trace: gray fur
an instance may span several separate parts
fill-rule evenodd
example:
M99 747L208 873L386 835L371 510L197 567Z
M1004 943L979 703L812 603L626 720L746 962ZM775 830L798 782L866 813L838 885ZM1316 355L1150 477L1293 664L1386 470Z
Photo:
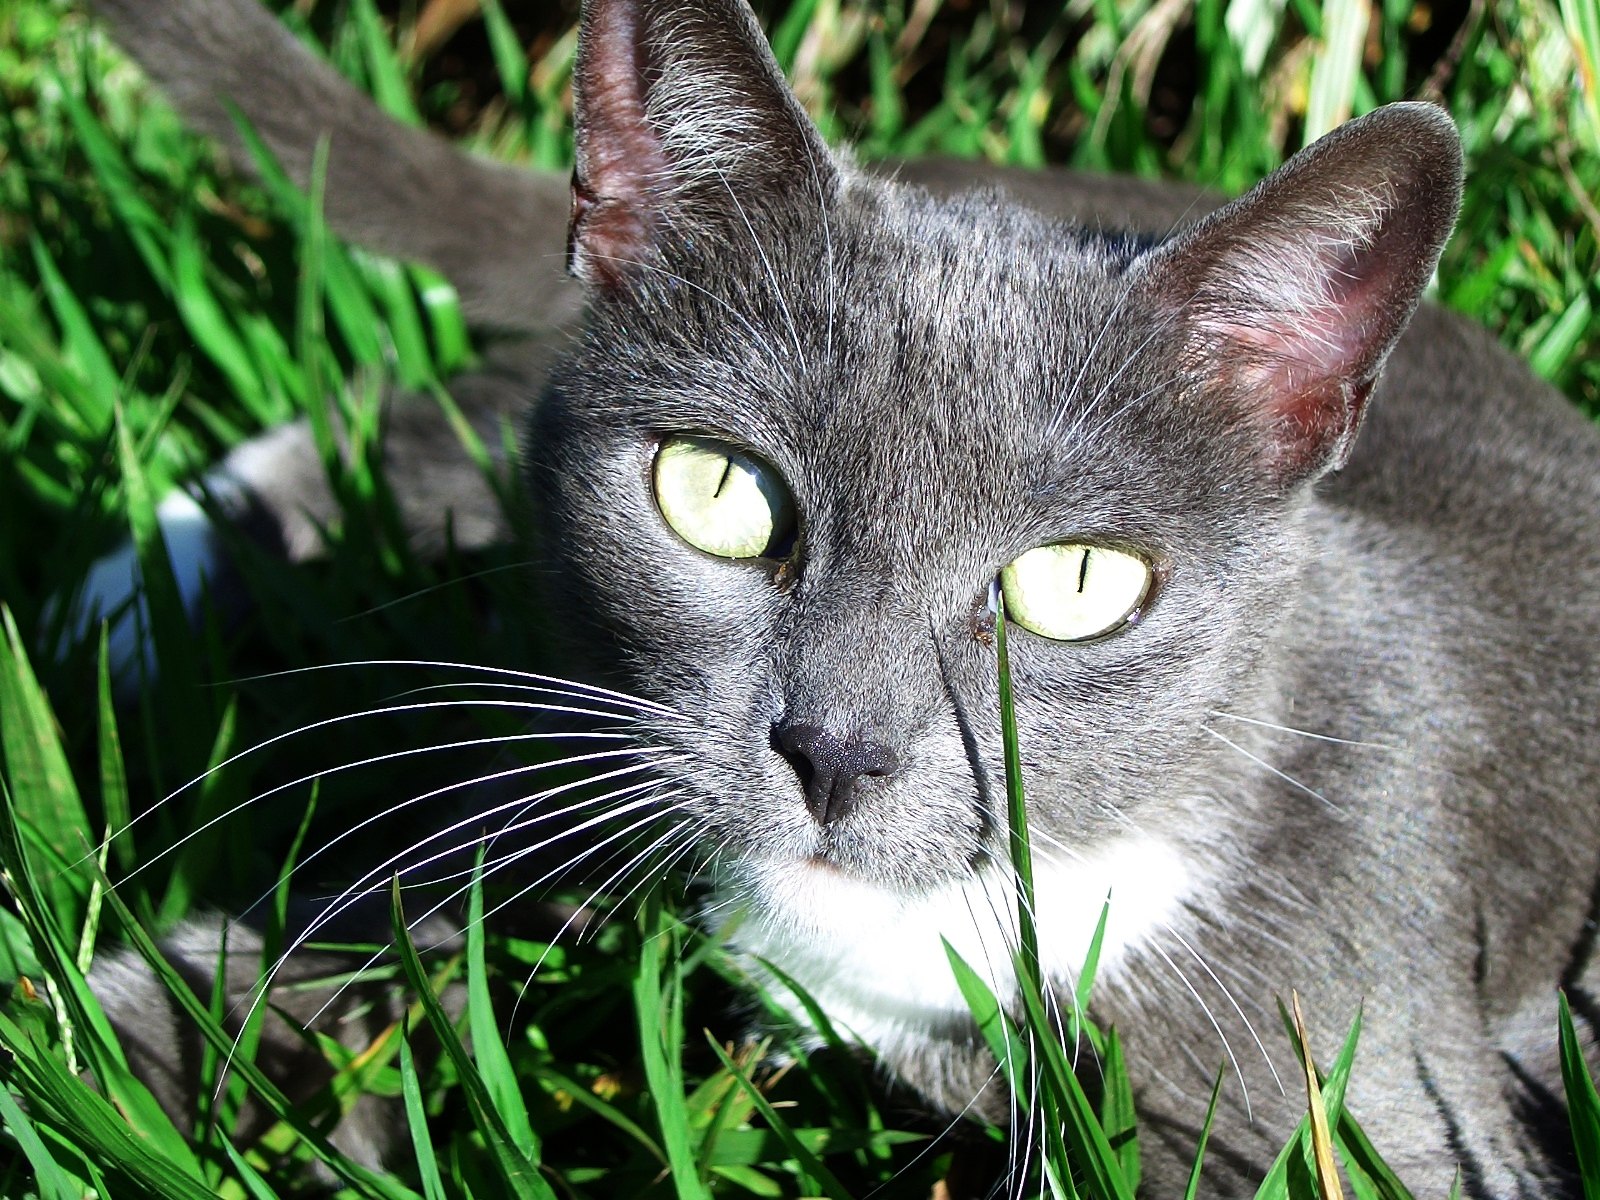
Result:
M1600 696L1592 649L1600 638L1600 435L1477 327L1417 300L1455 215L1460 155L1447 119L1423 106L1393 107L1337 133L1248 196L1155 247L1093 232L1101 225L1162 234L1209 201L1149 186L904 166L941 192L1001 178L1030 208L989 189L948 198L869 176L827 154L791 100L738 0L594 0L578 74L581 166L573 261L588 286L588 316L527 424L526 476L537 513L537 578L570 634L569 665L690 717L645 726L644 739L686 754L672 781L690 797L678 820L717 852L726 897L760 911L771 864L820 860L845 878L911 897L1004 855L990 580L1015 555L1045 542L1089 536L1149 553L1161 588L1139 623L1097 642L1060 645L1015 630L1012 651L1032 820L1044 836L1088 855L1132 826L1177 848L1195 881L1170 927L1135 944L1094 997L1099 1018L1122 1032L1144 1121L1146 1194L1177 1194L1224 1042L1237 1052L1209 1156L1207 1194L1250 1195L1300 1108L1272 1002L1297 988L1326 1061L1335 1031L1363 1007L1365 1031L1349 1102L1410 1187L1440 1193L1459 1165L1471 1196L1567 1196L1541 1100L1561 1090L1553 1052L1556 984L1593 995L1589 938L1600 845L1589 813L1600 757L1590 729ZM647 484L657 440L678 431L708 434L753 450L783 474L802 514L799 546L787 565L732 563L692 551L662 523ZM550 215L549 182L453 157L400 209L365 209L367 170L330 180L335 225L468 280L507 246L549 246L549 224L516 237L522 213ZM100 0L136 54L201 119L218 92L252 85L251 49L235 41L260 18L244 0ZM298 52L251 112L276 145L334 124L333 155L445 154L419 136L364 120L351 133L324 103L337 89ZM819 825L772 731L786 721L893 748L899 770L869 780L850 815ZM959 1023L880 1050L887 1068L950 1111L969 1102L990 1068ZM429 213L431 187L502 197L467 244L440 249ZM204 24L227 70L212 74L139 20L151 11ZM478 287L494 323L516 324L497 303L540 303L555 278L541 249L523 283ZM1279 1093L1244 1018L1260 1031L1288 1086ZM496 397L538 392L536 368Z
M316 1099L333 1079L333 1068L304 1031L313 1027L358 1053L375 1043L406 1015L404 990L388 982L342 986L347 976L369 965L366 955L301 950L273 978L259 1035L263 1066L292 1102L303 1105ZM113 1022L130 1067L150 1089L157 1102L176 1117L192 1119L203 1076L206 1043L156 977L129 951L100 957L89 980ZM262 935L248 925L195 918L160 943L163 954L199 998L210 997L220 964L225 964L227 996L232 997L224 1027L237 1036L261 991L257 982L265 968ZM390 1104L365 1094L332 1130L330 1141L356 1162L374 1168L399 1140ZM235 1136L248 1143L267 1131L275 1120L269 1112L250 1102L243 1111ZM337 1181L319 1171L317 1180L330 1187Z

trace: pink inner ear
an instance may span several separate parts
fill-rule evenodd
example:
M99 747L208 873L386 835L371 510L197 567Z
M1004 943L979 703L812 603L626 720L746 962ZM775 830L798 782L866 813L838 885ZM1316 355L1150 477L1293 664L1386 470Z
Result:
M1387 339L1393 288L1384 268L1382 253L1370 245L1357 252L1325 245L1308 248L1305 261L1275 275L1247 281L1256 303L1229 313L1223 305L1198 323L1219 382L1246 397L1276 433L1283 462L1299 467L1330 453L1340 463L1359 424Z
M576 70L577 106L577 149L569 239L571 266L579 274L601 284L614 285L622 280L627 264L647 260L653 244L653 213L671 169L660 140L650 122L645 99L645 51L637 32L637 16L630 4L593 4Z

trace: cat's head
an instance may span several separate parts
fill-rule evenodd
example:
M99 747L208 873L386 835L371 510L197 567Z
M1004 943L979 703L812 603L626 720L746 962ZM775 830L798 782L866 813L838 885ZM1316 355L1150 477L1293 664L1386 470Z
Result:
M650 735L683 754L672 775L684 819L762 894L780 898L794 873L834 872L903 893L959 878L1003 850L993 604L1004 593L1033 823L1071 854L1136 828L1174 826L1206 784L1214 747L1201 730L1209 712L1250 695L1306 553L1299 517L1315 480L1345 461L1382 363L1407 323L1455 218L1461 158L1450 120L1427 105L1385 108L1326 137L1246 196L1158 246L1071 232L986 194L948 203L866 177L828 150L787 88L743 0L595 0L585 5L576 78L578 124L570 264L589 291L588 327L530 424L528 454L552 617L611 679L682 714Z

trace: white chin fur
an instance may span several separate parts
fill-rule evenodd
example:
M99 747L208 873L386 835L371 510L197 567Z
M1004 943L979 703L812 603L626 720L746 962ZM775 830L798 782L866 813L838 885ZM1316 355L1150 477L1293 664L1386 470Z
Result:
M739 886L721 890L734 912L722 925L720 934L802 1024L808 1024L785 990L756 960L769 961L804 987L842 1031L881 1052L924 1041L930 1032L966 1018L969 1012L951 971L941 936L1007 1001L1015 995L1015 982L1008 946L1015 943L1015 893L1010 870L993 869L924 894L903 895L810 862L746 862L738 867ZM1068 988L1077 977L1109 894L1111 898L1097 979L1114 975L1130 950L1170 926L1194 884L1193 872L1174 846L1159 838L1130 834L1070 862L1035 854L1035 901L1042 965L1049 979Z

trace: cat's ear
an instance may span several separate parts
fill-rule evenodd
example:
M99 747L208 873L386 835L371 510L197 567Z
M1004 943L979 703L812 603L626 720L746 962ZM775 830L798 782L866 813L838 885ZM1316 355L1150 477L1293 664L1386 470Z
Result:
M1336 130L1301 152L1250 192L1143 258L1133 269L1182 343L1184 365L1203 389L1259 428L1270 473L1286 486L1344 465L1381 366L1413 314L1456 219L1461 190L1462 160L1458 135L1442 109L1409 102L1381 108Z
M789 89L745 0L584 0L574 78L576 158L569 242L569 268L590 286L613 287L653 256L664 231L685 232L747 220L771 199L801 191L815 193L820 204L836 183L836 171L825 144Z

